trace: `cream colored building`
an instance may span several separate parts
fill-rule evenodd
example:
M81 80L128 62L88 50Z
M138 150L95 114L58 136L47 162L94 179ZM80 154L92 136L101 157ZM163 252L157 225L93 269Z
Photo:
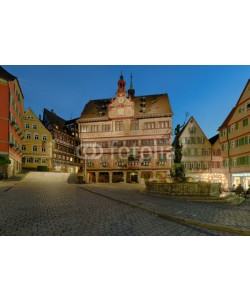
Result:
M228 179L229 185L229 189L233 184L237 185L241 183L244 188L247 189L250 187L250 117L250 81L249 79L234 108L231 111L219 129L220 135L220 141L222 150L223 164L223 168L226 175Z
M143 96L135 96L135 91L132 84L132 76L131 79L130 88L127 95L125 85L122 74L118 83L118 89L116 93L116 97L112 99L92 100L87 103L83 111L81 116L78 120L81 143L86 168L89 182L142 182L152 179L164 180L170 174L171 164L171 149L172 111L167 94L163 94Z
M180 141L182 144L182 163L184 164L186 177L192 177L196 181L203 181L220 182L225 186L225 177L222 170L221 165L222 160L218 135L214 137L209 140L204 133L193 116L192 116L183 128L180 135Z
M37 118L33 111L30 108L25 112L23 120L24 132L24 137L22 147L22 165L23 169L38 171L51 171L52 166L51 162L52 158L52 137L50 133L44 126L41 121Z

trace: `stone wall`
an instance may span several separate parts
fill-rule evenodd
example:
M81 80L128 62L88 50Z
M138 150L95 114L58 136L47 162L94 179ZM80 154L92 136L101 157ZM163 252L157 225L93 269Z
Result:
M220 195L220 191L221 183L199 182L195 182L191 183L187 182L179 183L163 183L147 182L146 185L146 192L153 193L158 193L170 195L174 195L199 196L208 196L217 197Z

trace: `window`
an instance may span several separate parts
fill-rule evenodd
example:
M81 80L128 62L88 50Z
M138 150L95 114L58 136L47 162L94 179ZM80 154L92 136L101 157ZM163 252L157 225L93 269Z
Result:
M243 120L243 127L247 126L248 124L248 118L247 118Z
M113 147L117 147L118 148L123 147L123 141L112 141L111 143Z
M196 128L194 127L189 127L188 130L190 134L195 134L196 132Z
M41 148L42 152L46 152L46 148L44 147Z
M208 156L210 154L210 150L208 149L204 149L204 155Z
M164 138L166 139L157 139L156 142L158 146L163 145L167 145L168 143L168 139Z
M37 146L33 146L33 152L37 152Z
M105 132L110 132L111 130L111 125L109 124L106 124L102 125L102 131Z
M46 163L46 159L44 158L42 158L41 161L42 164L45 164Z
M99 145L103 148L108 148L109 146L109 142L107 141L103 141L105 142L100 142Z
M34 137L35 140L38 140L39 139L39 135L37 134L35 134Z
M31 139L31 134L29 133L26 134L26 139Z
M115 124L115 131L123 131L124 130L123 121L116 121Z
M248 102L246 106L246 109L249 110L250 108L250 102Z
M162 128L160 129L164 128L168 128L169 126L169 122L167 121L162 121L158 122L158 128Z
M236 125L234 123L232 126L231 124L230 131L233 132L234 132L236 128Z
M131 130L139 130L139 120L131 120Z
M146 140L141 140L141 145L144 146L153 146L154 144L154 139L146 139L148 140L144 139Z
M30 124L26 123L25 124L25 128L28 129L30 128Z
M151 159L151 154L149 153L144 153L143 156L143 160L146 161L150 161Z
M26 145L22 145L22 151L26 151Z
M189 165L189 169L191 170L195 168L195 163L194 162L190 162Z
M216 156L220 156L221 154L221 153L220 149L213 149L213 155Z
M155 122L146 122L148 123L144 123L144 129L148 130L157 128L155 126Z
M166 153L159 153L158 156L158 160L161 161L166 161Z
M82 125L81 128L81 132L89 132L88 127L87 125Z
M32 128L36 130L37 129L37 125L35 124L33 124Z
M33 158L26 158L26 162L29 163L33 163Z
M126 140L126 147L129 147L138 146L138 140Z
M39 163L39 158L34 158L34 163Z
M91 128L91 132L98 132L99 130L99 125L92 125Z
M44 142L45 141L47 140L47 136L45 135L44 134L42 138Z

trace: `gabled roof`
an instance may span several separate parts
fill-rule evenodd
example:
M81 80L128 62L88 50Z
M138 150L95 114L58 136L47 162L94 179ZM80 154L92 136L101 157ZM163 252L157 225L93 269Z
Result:
M187 122L183 127L180 132L180 135L179 136L181 137L184 131L188 125L191 121L192 120L196 123L199 128L206 139L208 140L207 137L201 128L198 123L192 115Z
M45 120L45 115L46 117L46 118L49 122L51 125L56 125L62 130L66 129L65 128L65 120L62 118L56 115L56 113L52 111L47 110L49 109L44 108L43 119L44 122Z
M222 124L218 129L219 132L221 130L227 126L230 120L234 114L234 111L235 113L237 107L235 106L230 112Z
M246 85L239 98L236 104L237 107L238 105L239 104L242 97L246 90L246 89L250 82L250 79L249 79Z
M16 77L15 76L11 74L2 67L0 65L0 77L8 81L14 81L14 80L18 78Z
M216 134L216 135L209 139L209 140L211 144L212 145L216 144L215 143L219 138L219 134Z
M24 98L24 96L19 82L17 77L13 75L7 71L2 67L0 65L0 77L8 81L12 81L16 80L19 86L21 94L22 94L22 98Z
M169 99L167 94L156 94L154 95L146 95L138 96L134 97L131 101L135 103L134 107L135 113L135 117L151 116L158 115L167 114L172 116L173 112L170 104ZM83 110L79 119L98 119L96 118L104 119L108 117L108 106L114 98L109 98L107 99L90 100L85 106ZM146 104L145 106L146 110L145 114L140 112L142 108L141 105L141 99L144 98Z
M239 105L241 100L243 96L246 91L247 88L250 83L250 78L245 86L245 87L242 92L236 104L230 112L222 124L218 129L218 131L222 130L223 128L227 127L229 122L233 116L236 110L238 105Z

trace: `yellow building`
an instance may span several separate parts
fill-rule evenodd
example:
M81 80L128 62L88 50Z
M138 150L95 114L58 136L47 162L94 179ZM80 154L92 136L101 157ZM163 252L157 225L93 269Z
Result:
M118 89L116 93L116 97L112 99L92 100L87 103L80 118L78 119L79 131L83 153L86 153L84 160L88 175L88 181L103 182L143 182L149 180L163 180L170 174L171 164L171 152L172 111L167 94L163 94L142 96L135 96L135 91L132 84L132 75L130 87L127 95L125 87L126 84L121 74L118 84Z
M221 165L222 160L218 135L214 137L209 140L204 133L193 116L192 116L183 128L180 135L180 141L182 144L182 163L184 164L186 177L192 177L196 181L203 181L220 182L225 186L225 177L222 170Z
M249 79L244 89L235 106L231 111L219 129L220 135L220 141L222 150L223 164L223 168L229 182L229 187L232 187L233 184L237 185L240 184L247 190L250 186L250 119L249 121L250 113L250 81Z
M24 137L22 147L22 165L23 169L38 171L51 171L52 165L51 166L52 154L52 137L50 133L44 126L41 121L37 118L33 111L30 108L25 112L23 120L24 132Z

